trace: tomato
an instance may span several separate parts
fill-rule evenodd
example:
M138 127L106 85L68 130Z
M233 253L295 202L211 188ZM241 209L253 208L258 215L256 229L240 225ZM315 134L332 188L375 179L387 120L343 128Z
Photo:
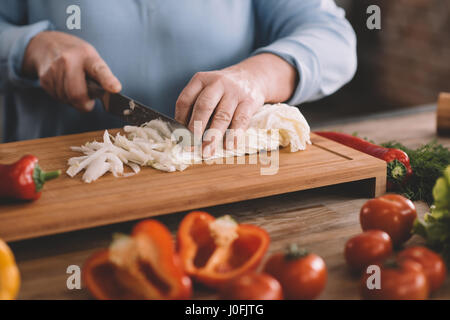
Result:
M360 286L361 290L361 294L364 299L375 300L423 300L428 298L429 294L429 287L427 278L420 264L419 263L409 260L390 267L386 266L381 267L380 272L380 288L368 289L368 279L371 275L366 273L362 276Z
M411 232L414 222L417 217L417 213L414 205L411 201L400 195L393 194L389 194L367 201L360 210L360 220L363 231L376 229L384 231L389 234L394 246L400 245L411 237Z
M283 297L281 285L278 280L268 274L252 272L237 278L222 288L220 295L221 299L232 300L281 300Z
M390 236L386 232L379 230L370 230L356 236L347 241L344 254L348 264L354 271L359 271L372 264L377 264L381 263L391 255L392 251L392 244Z
M446 277L446 266L441 256L432 251L427 248L419 246L408 248L399 253L398 258L400 262L411 260L415 261L421 265L430 285L430 291L433 292L440 288L444 282Z
M288 253L277 253L271 256L265 266L264 271L273 276L280 282L283 290L284 297L287 299L313 299L319 296L325 287L327 279L327 271L325 263L322 258L315 254L304 252L300 252L296 247L292 247Z

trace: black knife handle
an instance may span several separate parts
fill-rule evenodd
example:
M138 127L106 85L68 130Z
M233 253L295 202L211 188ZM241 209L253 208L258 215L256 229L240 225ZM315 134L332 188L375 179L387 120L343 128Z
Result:
M88 90L88 94L90 98L95 99L100 99L104 96L105 92L105 91L95 80L88 78L86 78L86 81Z

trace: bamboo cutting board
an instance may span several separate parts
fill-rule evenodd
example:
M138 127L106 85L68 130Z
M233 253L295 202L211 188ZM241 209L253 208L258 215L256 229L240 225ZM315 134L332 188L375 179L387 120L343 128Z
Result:
M161 172L151 168L145 168L137 175L126 178L115 178L109 173L92 184L82 183L80 174L72 179L65 174L68 158L81 155L70 150L70 146L78 146L93 140L101 141L103 132L93 132L74 135L33 140L0 145L0 163L12 163L25 154L33 154L39 158L41 167L47 171L60 169L64 172L61 177L46 184L41 198L34 203L0 202L0 237L8 242L127 221L233 202L354 181L366 180L371 195L380 195L386 191L386 163L380 160L316 135L312 135L312 144L304 151L293 153L284 150L280 150L278 173L271 175L261 175L261 168L268 168L269 164L249 164L248 156L241 159L247 164L237 164L236 158L233 164L197 164L181 172L169 173Z

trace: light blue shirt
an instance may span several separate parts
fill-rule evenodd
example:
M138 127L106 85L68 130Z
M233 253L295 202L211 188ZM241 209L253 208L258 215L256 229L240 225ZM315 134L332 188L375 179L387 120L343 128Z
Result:
M196 72L219 69L235 64L252 55L264 52L276 54L294 66L298 70L300 82L288 103L295 105L331 94L351 79L356 69L356 39L352 28L346 19L344 11L336 6L333 0L0 0L0 91L5 95L4 134L5 141L13 141L102 129L122 126L121 122L107 113L97 104L93 112L82 114L69 106L56 102L41 89L38 80L24 78L20 71L25 50L31 38L41 31L50 30L63 31L82 38L94 46L123 85L123 93L168 115L173 116L178 95ZM77 4L81 9L81 30L68 30L66 21L69 16L66 12L68 6Z

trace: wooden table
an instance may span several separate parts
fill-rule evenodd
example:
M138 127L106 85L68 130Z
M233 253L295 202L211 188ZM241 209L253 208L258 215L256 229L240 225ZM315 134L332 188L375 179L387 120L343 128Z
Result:
M367 199L363 198L355 187L344 187L340 186L293 193L204 209L216 216L231 214L240 222L251 223L264 227L270 234L272 240L268 254L281 250L289 243L295 242L322 256L327 264L329 275L327 286L320 299L358 299L358 278L350 274L344 263L343 250L345 242L352 236L360 232L359 219L359 209ZM100 248L107 247L114 232L128 233L135 222L114 225L31 240L23 241L10 244L15 254L22 276L21 299L86 299L91 298L86 290L67 290L66 282L69 275L66 271L68 266L73 265L81 266L89 255ZM435 109L430 106L403 113L379 115L361 119L351 119L345 123L328 125L320 128L344 131L350 133L356 132L378 142L383 142L394 139L402 142L412 148L435 138ZM164 223L175 233L179 223L185 213L177 213L157 218ZM439 299L450 299L450 279L433 297ZM214 294L204 289L197 291L195 298L215 298ZM424 214L428 208L424 203L416 203L420 216ZM450 147L450 138L440 138L438 141ZM421 238L413 237L409 243L422 243Z

